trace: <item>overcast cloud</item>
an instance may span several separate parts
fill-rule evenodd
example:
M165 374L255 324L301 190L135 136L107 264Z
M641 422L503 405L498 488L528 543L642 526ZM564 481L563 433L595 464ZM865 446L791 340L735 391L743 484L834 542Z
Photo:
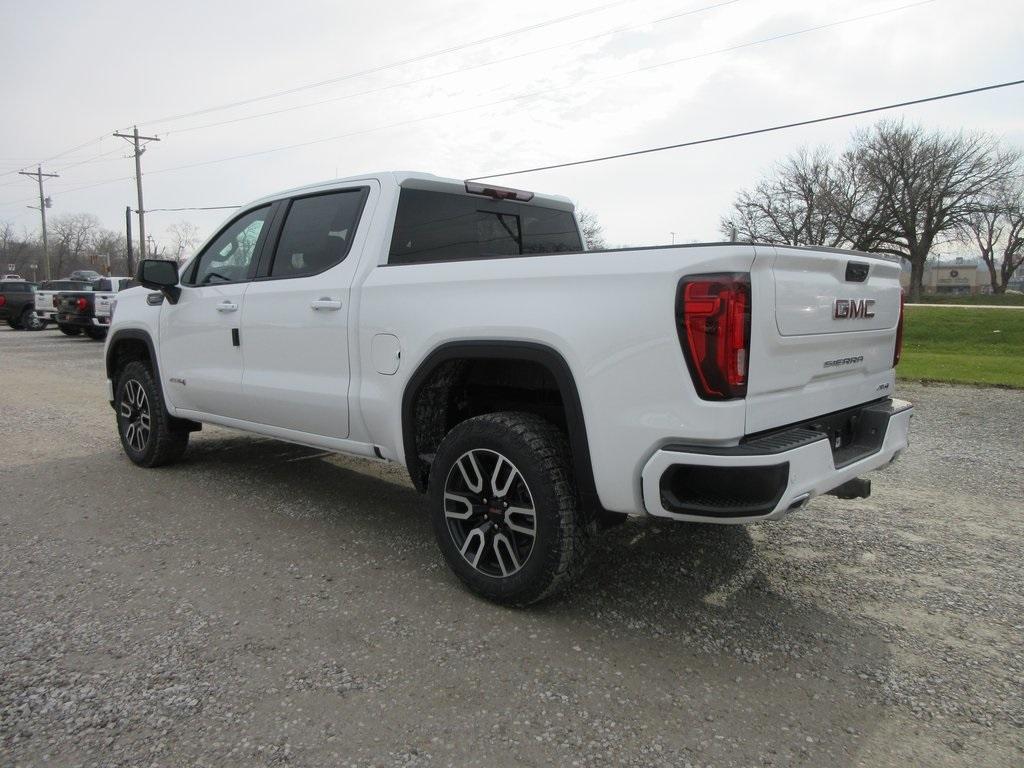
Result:
M127 144L108 135L138 122L141 131L163 136L143 157L147 208L239 204L279 189L372 170L411 169L459 178L677 142L1010 80L1024 75L1024 5L1018 0L941 0L842 25L711 55L702 54L908 4L906 0L735 0L632 0L566 21L421 61L259 102L171 121L163 118L334 78L609 4L611 0L371 3L294 0L288 2L3 2L0 50L5 108L0 127L0 218L35 233L39 215L30 209L34 182L11 172L103 135L104 139L43 164L62 177L48 184L54 215L91 211L112 229L123 230L124 206L136 202ZM598 214L610 243L637 245L667 242L718 239L718 222L739 188L750 185L778 159L801 144L843 146L852 131L878 118L861 118L696 148L508 178L508 185L564 194ZM1024 146L1024 88L1014 88L891 113L932 127L989 131ZM169 224L187 218L208 234L228 212L151 213L146 226L160 240ZM202 126L296 106L303 108L212 127ZM221 162L210 161L308 142L318 143ZM563 44L624 27L637 28L571 45ZM657 23L648 22L702 8L706 10Z

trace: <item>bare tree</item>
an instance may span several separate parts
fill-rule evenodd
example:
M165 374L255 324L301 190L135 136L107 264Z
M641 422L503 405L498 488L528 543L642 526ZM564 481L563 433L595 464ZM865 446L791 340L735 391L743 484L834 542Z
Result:
M735 204L733 214L721 221L721 230L731 239L734 232L740 240L796 245L834 245L832 234L828 231L831 176L831 161L823 147L813 151L803 148L779 164L751 190L741 191Z
M15 235L14 225L9 222L2 222L0 225L0 269L6 269L7 263L16 263L15 257L24 243L19 243Z
M603 234L603 228L596 216L593 212L586 209L578 208L576 212L577 217L587 250L599 250L605 248L606 244Z
M878 244L881 232L886 229L880 207L863 172L856 152L848 151L833 160L827 148L821 147L814 150L801 149L781 162L751 190L740 191L731 214L721 220L720 229L727 238L766 243L871 249Z
M883 122L855 136L855 147L863 173L870 183L887 226L882 241L871 250L895 254L905 258L911 263L911 299L917 300L920 296L926 259L933 246L957 236L966 222L980 208L983 195L1009 178L1017 158L1016 153L1001 150L995 138L984 134L944 134L897 122Z
M56 257L56 275L61 276L65 270L85 267L90 264L89 256L93 251L94 238L100 229L100 222L95 215L87 213L63 215L54 219L50 227L53 253Z
M109 263L110 275L123 276L128 275L127 249L124 234L108 230L102 229L95 234L92 245L92 250L102 263Z
M1024 262L1024 187L1021 175L1006 183L998 186L979 208L968 216L962 226L962 239L967 243L976 246L980 256L988 268L992 290L997 294L1005 293L1009 281Z
M201 240L199 229L195 224L184 220L167 226L166 232L171 241L170 250L170 255L180 262L191 256L194 250Z

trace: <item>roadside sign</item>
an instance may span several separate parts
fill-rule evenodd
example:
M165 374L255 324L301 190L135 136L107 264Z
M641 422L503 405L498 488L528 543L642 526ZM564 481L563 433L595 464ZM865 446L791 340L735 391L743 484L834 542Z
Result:
M8 271L12 271L16 269L16 264L10 263L8 263L7 266Z

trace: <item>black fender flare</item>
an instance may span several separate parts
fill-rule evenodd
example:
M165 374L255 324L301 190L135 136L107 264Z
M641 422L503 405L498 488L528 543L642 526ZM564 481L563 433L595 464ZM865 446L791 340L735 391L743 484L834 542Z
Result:
M406 384L402 400L402 432L406 466L415 487L423 493L427 488L422 480L421 463L416 449L414 404L422 387L438 365L453 359L508 359L535 362L545 367L555 379L562 397L577 489L581 503L585 509L603 513L596 489L583 410L574 376L564 357L552 347L534 342L490 340L465 340L445 343L436 348L422 360Z
M116 331L108 342L106 350L105 367L108 378L113 379L115 371L116 355L116 349L119 342L127 340L136 340L144 342L147 346L154 374L158 382L160 382L159 365L154 344L150 335L146 330L129 328Z
M113 380L115 372L116 358L116 350L119 343L127 340L142 341L147 347L154 377L158 386L162 389L162 380L160 375L159 364L154 344L151 336L146 330L129 328L116 331L110 338L106 348L105 367L108 379ZM191 432L199 431L203 426L199 423L171 415L166 406L166 394L162 397L165 412L172 429ZM116 408L115 402L111 401L111 407Z

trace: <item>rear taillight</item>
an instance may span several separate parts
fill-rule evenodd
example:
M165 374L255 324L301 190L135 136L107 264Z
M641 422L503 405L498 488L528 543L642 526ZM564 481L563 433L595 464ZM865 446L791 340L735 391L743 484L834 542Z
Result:
M897 366L901 360L903 345L904 315L905 305L905 294L901 289L900 300L900 306L899 317L897 326L893 362L893 367Z
M746 396L750 338L751 306L750 276L746 273L700 275L682 279L677 298L677 323L680 339L697 393L702 399L717 400L741 398Z
M6 297L1 295L0 296L0 306L4 306L6 303Z
M83 297L76 298L75 304L76 308L80 311L85 311L88 307L88 300Z

